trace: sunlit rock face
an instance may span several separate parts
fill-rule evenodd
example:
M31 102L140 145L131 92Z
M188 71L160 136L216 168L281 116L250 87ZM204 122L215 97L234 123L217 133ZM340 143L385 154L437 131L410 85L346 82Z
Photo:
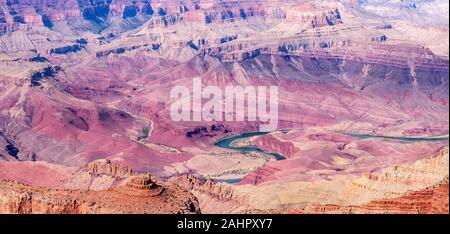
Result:
M401 201L407 206L427 197L440 196L446 175L438 164L426 164L427 175L402 169L392 174L389 169L426 161L448 146L449 107L448 64L449 49L448 2L439 0L419 1L336 1L190 0L186 1L158 0L65 0L0 0L0 169L0 178L53 189L81 189L102 191L126 185L129 178L141 173L149 173L164 180L174 180L183 185L183 189L197 196L200 208L205 212L285 212L289 211L346 213L353 204L363 214L375 205L377 213L402 211L401 207L380 204ZM203 86L279 86L278 130L265 135L242 139L234 144L260 149L257 153L217 147L214 143L226 136L258 131L259 121L173 121L170 115L170 92L174 86L181 85L191 88L194 76L201 78ZM350 194L336 189L360 182L361 193ZM373 182L373 178L381 178L387 169L389 189ZM416 194L398 190L405 182ZM266 153L281 154L285 160L276 160ZM430 212L443 210L425 207ZM389 138L371 138L372 134ZM385 195L395 190L395 197ZM339 192L344 197L332 197ZM195 204L192 212L199 212ZM356 132L362 136L348 135Z
M2 199L0 203L0 212L4 214L99 214L104 213L127 214L133 213L142 214L164 213L169 214L195 214L200 212L196 198L186 191L184 191L175 185L168 187L162 187L143 177L137 177L131 179L128 183L123 186L112 189L99 191L73 190L65 190L38 188L16 182L0 180L0 195Z

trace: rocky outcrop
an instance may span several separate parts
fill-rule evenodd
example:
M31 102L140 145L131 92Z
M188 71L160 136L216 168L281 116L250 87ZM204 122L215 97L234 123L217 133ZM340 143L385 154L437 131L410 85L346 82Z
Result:
M76 172L77 168L67 167L61 165L53 164L42 161L19 161L17 160L5 161L0 158L0 179L6 180L17 181L22 183L30 185L51 188L56 188L60 186L62 181L68 179L72 174Z
M421 213L443 212L448 209L448 146L424 158L411 163L398 164L384 169L378 172L374 171L365 175L355 178L348 174L329 180L278 182L267 183L256 186L236 186L236 193L249 195L250 204L247 211L261 213L269 212L282 213L298 212L321 213Z
M104 159L100 159L91 162L86 165L85 171L86 171L90 174L95 176L98 175L108 175L114 177L119 177L124 178L129 177L135 174L131 169L125 166L123 166L119 164L113 164L110 160Z
M449 150L448 146L435 153L429 158L419 160L411 164L407 164L386 168L380 173L370 173L351 181L340 193L335 199L342 204L364 204L374 200L389 199L398 197L410 191L422 190L440 183L443 180L448 177L449 159Z
M191 192L197 197L199 201L199 205L203 213L233 213L238 212L243 209L249 204L247 197L237 192L232 185L224 183L218 183L200 176L192 175L185 175L172 178L170 182L178 185L187 190Z
M416 68L426 69L437 68L443 71L448 69L447 59L435 55L428 49L409 44L391 45L384 43L387 39L382 35L376 35L366 38L353 38L346 35L336 35L337 32L349 33L358 31L363 29L357 28L341 28L332 30L324 29L289 38L282 40L277 40L260 44L257 40L238 40L229 42L224 44L212 45L201 50L201 54L213 56L218 58L224 62L231 62L247 60L258 56L264 54L283 56L288 59L291 56L297 56L311 58L333 59L338 60L342 59L346 60L386 65L408 68L412 66ZM390 56L391 53L396 53L394 57Z
M63 181L61 187L73 189L102 190L108 189L112 187L116 187L124 184L130 176L138 175L132 170L128 167L116 163L112 163L110 160L104 159L100 159L88 163L86 166L80 169L75 173L74 173L67 179Z
M448 133L448 128L445 126L435 126L433 127L429 127L415 128L407 129L403 131L403 134L407 136L424 136L422 135L429 136L437 136L444 135Z
M359 206L342 206L329 204L325 205L314 205L308 208L304 213L325 214L323 213L332 214L448 214L449 210L449 187L448 178L447 178L435 186L421 190L408 193L397 198L378 200L372 201L367 204Z
M117 190L125 194L136 196L149 197L157 196L161 194L164 190L164 188L159 185L155 183L149 175L140 175L132 177L124 186L122 186L117 188Z
M175 177L171 181L188 190L193 190L198 191L204 193L208 193L212 197L216 198L220 200L228 201L235 200L240 200L241 198L236 195L233 190L233 186L223 183L217 183L211 180L207 179L194 175L185 175L183 176Z
M409 17L380 17L354 4L349 7L346 1L326 1L320 4L314 1L206 0L183 1L149 0L0 0L0 131L0 158L15 162L0 163L2 178L45 187L69 189L68 201L58 196L59 192L31 190L36 202L22 207L29 212L40 212L39 208L26 208L50 199L50 212L86 212L69 204L85 202L77 194L83 191L83 197L96 196L106 191L119 197L150 197L156 199L167 194L173 184L142 176L134 179L136 173L118 163L162 177L191 173L225 179L246 177L234 185L187 177L179 178L179 184L197 195L203 212L238 212L249 206L256 208L304 207L311 203L361 206L375 200L394 199L413 191L421 190L440 181L448 164L438 157L410 165L448 142L433 141L405 143L392 140L356 140L328 132L353 130L376 134L388 134L429 137L448 134L448 28L422 22L411 22ZM201 77L205 84L222 88L228 85L279 86L279 128L308 130L312 128L323 129L327 133L295 138L302 133L267 136L257 139L255 144L262 149L286 155L286 160L273 161L256 154L242 154L231 149L219 149L211 143L224 134L255 131L259 123L255 121L236 121L220 128L223 123L189 122L178 123L169 118L170 92L175 85L191 87L193 77ZM39 161L73 168L53 167L43 163L21 163L26 160ZM16 202L29 204L27 198Z
M104 213L127 213L125 214L137 213L141 214L146 213L199 213L200 211L196 198L188 192L175 185L167 185L163 186L152 181L149 177L141 176L131 178L130 182L123 186L101 191L63 190L49 189L29 186L16 182L0 180L0 213L7 214L36 214L40 213L51 214L81 214Z
M98 58L107 56L111 54L122 54L126 52L131 51L144 47L149 47L148 43L143 45L138 45L127 47L122 47L108 50L102 51L100 51L96 52L96 57Z
M262 210L252 209L245 211L245 213L254 214L448 214L449 210L449 184L447 178L437 185L421 190L408 193L397 198L371 201L367 204L358 206L343 206L331 204L314 204L306 209L274 209Z
M289 157L299 152L299 149L291 142L286 141L282 141L269 134L261 136L260 136L254 139L253 142L257 147L265 151L278 153L286 157Z

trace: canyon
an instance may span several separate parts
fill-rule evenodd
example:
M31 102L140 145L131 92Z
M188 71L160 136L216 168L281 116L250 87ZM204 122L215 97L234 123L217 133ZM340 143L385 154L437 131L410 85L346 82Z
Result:
M0 192L2 199L0 206L1 213L6 214L10 213L15 214L78 214L121 213L128 214L135 213L139 214L164 213L180 214L199 213L200 211L196 203L196 199L187 193L175 188L168 187L162 188L145 178L136 177L124 186L114 189L95 192L91 191L69 190L55 190L32 187L15 182L7 181L1 181L1 188Z
M338 0L315 1L297 0L274 1L254 0L136 0L67 0L0 0L0 213L448 213L449 38L447 2L442 0L366 1ZM199 78L203 87L212 86L222 90L229 86L278 87L278 128L258 133L263 121L245 118L233 121L203 119L174 122L169 107L176 101L169 96L175 86L192 87L193 78ZM220 116L238 115L238 111L221 108ZM219 143L231 137L228 147L221 147Z

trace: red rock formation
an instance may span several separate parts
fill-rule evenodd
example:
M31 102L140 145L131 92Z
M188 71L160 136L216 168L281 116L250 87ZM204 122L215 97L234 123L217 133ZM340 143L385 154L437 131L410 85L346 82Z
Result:
M175 185L170 185L162 186L155 183L148 177L139 176L131 179L131 181L122 187L114 188L108 190L98 191L68 190L60 190L35 187L15 182L0 180L0 213L8 213L33 214L42 213L57 214L122 213L200 213L196 198L186 191Z
M0 160L0 179L7 180L12 180L31 185L44 187L55 188L61 185L61 182L67 179L78 169L73 167L67 167L59 165L52 164L45 162L36 162L28 161L24 162L14 161L6 161Z
M153 15L159 15L159 9L163 9L165 13L174 14L186 11L181 7L185 4L180 3L175 4L170 1L153 1L151 2L143 0L138 1L126 0L116 0L110 1L102 0L90 1L80 0L82 1L71 0L62 2L54 0L37 1L35 0L24 0L14 1L0 0L1 7L0 10L0 35L12 31L29 28L33 26L45 26L51 28L54 23L61 22L74 19L90 21L94 23L99 23L113 17L120 19L124 19L137 16L145 17L149 17ZM194 9L192 3L186 4L189 8Z
M298 153L299 149L291 142L285 142L280 140L269 134L261 136L260 136L254 139L253 142L258 148L265 150L269 152L273 152L278 153L288 158L294 154Z
M196 196L199 201L199 206L203 213L233 213L238 212L244 208L248 205L248 198L236 193L232 185L227 184L223 183L217 183L211 180L206 179L198 176L192 175L185 175L172 178L170 183L174 183L191 192Z
M145 175L140 175L131 178L128 183L121 187L118 187L117 190L118 191L127 195L133 196L146 197L152 197L157 196L164 192L164 188L154 182L149 176Z
M130 168L120 164L116 163L112 163L111 161L104 159L100 159L88 163L86 166L81 168L74 173L73 173L66 179L61 182L60 187L71 189L101 190L109 189L109 188L123 185L129 177L139 174L134 172Z
M329 204L325 205L313 205L306 210L307 213L357 214L448 214L449 210L449 187L448 178L436 186L422 190L411 192L397 198L371 201L370 203L359 206L342 206Z
M109 160L104 159L100 159L89 163L86 165L86 169L90 174L95 175L99 175L104 174L109 175L115 177L129 177L135 174L132 169L128 168L130 167L123 166L119 164L114 164Z
M235 200L239 200L242 198L235 197L232 186L225 184L218 184L211 180L206 179L193 175L186 175L173 178L171 181L188 190L197 190L206 193L215 198L228 201Z
M128 197L140 206L140 197L147 196L157 200L169 192L159 180L142 178L129 179L136 174L131 170L149 172L156 176L168 176L180 173L173 165L187 163L198 154L211 151L214 163L232 159L244 167L235 151L225 155L210 143L223 134L256 131L259 122L240 121L223 123L171 121L169 110L171 89L176 85L192 86L192 77L201 77L205 85L214 85L222 88L227 85L279 86L279 129L316 129L311 135L278 137L264 136L255 141L260 148L285 154L287 159L258 165L236 186L253 188L277 183L331 181L338 176L354 176L370 172L369 178L361 178L344 193L352 198L367 199L368 194L405 193L396 185L427 184L440 178L441 161L424 168L433 176L414 177L394 171L386 176L373 174L387 167L409 163L425 157L448 142L417 142L404 144L387 140L356 139L333 132L350 130L427 136L443 135L448 132L448 24L443 27L427 21L414 23L415 13L392 18L380 16L354 3L333 0L321 2L293 0L206 0L184 1L162 0L0 0L0 159L12 161L0 164L0 177L30 184L53 188L57 186L74 190L49 190L25 187L4 190L5 206L16 212L95 212L87 202L103 203L97 199L98 194L107 193L105 201L127 206L120 199ZM225 204L223 211L234 211L251 202L239 195L232 186L188 178L179 182L200 197L205 211L214 211L215 206ZM196 134L198 127L224 124L226 130ZM314 188L304 192L322 198L333 192L315 192L324 188ZM220 169L212 167L209 175L222 175ZM204 168L208 166L204 160L191 162ZM248 172L245 168L231 168L229 172ZM21 189L31 193L18 200ZM424 171L420 165L410 170L415 173ZM47 162L32 163L22 162L26 160ZM110 205L102 204L107 213ZM74 173L72 167L82 167ZM288 203L288 195L281 200ZM134 212L124 207L123 212Z

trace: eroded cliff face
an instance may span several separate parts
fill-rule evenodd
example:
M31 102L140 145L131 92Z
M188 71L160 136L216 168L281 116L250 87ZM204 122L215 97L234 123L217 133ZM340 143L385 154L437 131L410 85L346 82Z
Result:
M314 205L308 208L304 213L339 214L448 214L449 210L449 188L448 177L436 185L425 189L408 193L397 198L378 200L372 201L367 204L358 206L354 205L344 206L334 205L330 204L326 205Z
M206 179L198 176L192 175L181 176L172 178L170 181L193 193L199 200L199 205L203 213L235 213L240 211L247 207L248 201L249 198L240 194L236 192L233 186L225 183L217 183L211 180Z
M201 24L208 24L247 19L257 17L266 17L276 19L287 19L294 22L308 23L312 28L328 25L333 25L341 23L340 12L336 9L326 9L319 11L314 11L298 14L298 12L282 8L274 2L262 4L258 1L243 2L238 5L231 1L218 2L210 1L155 1L141 0L137 1L125 0L114 0L110 1L102 0L91 1L83 0L71 0L62 2L53 0L40 1L28 0L13 1L7 0L2 0L0 10L0 35L5 33L29 28L33 26L42 26L52 29L56 24L66 21L74 22L79 28L104 29L106 25L115 25L119 22L130 27L136 27L151 18L149 25L150 28L176 24L180 21L197 22Z
M36 214L40 213L51 214L81 214L104 213L124 213L128 214L133 213L198 213L200 212L196 198L188 192L175 185L164 186L153 182L148 176L143 175L132 177L125 185L101 191L73 190L64 190L35 187L11 181L0 180L0 213L25 214Z
M131 176L136 173L134 173L130 168L123 166L119 164L114 164L110 161L105 159L101 159L89 163L87 164L86 169L89 173L93 175L106 174L115 177L127 177Z
M372 201L367 204L361 205L353 205L345 206L330 204L316 204L309 207L305 210L301 209L293 209L279 210L275 209L263 210L247 210L246 213L281 214L448 214L449 210L449 190L448 177L436 185L422 190L410 192L397 198L377 200Z
M198 197L203 212L240 212L248 210L278 210L287 207L304 211L310 205L363 206L375 200L395 199L412 191L422 190L441 181L449 164L442 157L421 160L448 142L444 141L408 144L390 141L356 140L335 132L359 132L389 136L435 137L448 135L448 28L422 21L411 8L406 17L382 17L366 11L358 2L327 1L323 2L290 0L268 1L203 0L183 1L159 0L68 0L0 0L0 161L0 177L36 186L47 187L49 191L23 187L23 191L32 190L32 196L17 199L20 189L4 191L6 195L14 193L15 204L27 204L13 211L45 212L45 206L32 208L33 204L45 204L47 191L51 212L95 212L77 195L83 191L96 202L96 194L107 191L128 196L144 189L143 195L166 194L158 188L172 185L151 177L152 182L135 183L131 178L143 171L160 178L188 173L209 176L247 176L237 185L217 183L194 176L175 178L178 184ZM254 144L267 151L275 151L286 156L286 160L275 162L257 155L249 156L212 147L213 141L225 135L256 131L259 123L244 121L231 123L191 122L181 123L172 121L169 113L170 99L168 94L175 85L192 86L192 77L200 77L204 85L214 85L222 88L227 85L279 86L279 129L289 129L285 137L275 134L256 138ZM298 136L315 128L323 128L303 138ZM56 194L75 193L66 201ZM101 212L107 212L110 206L102 205Z
M0 35L6 33L24 29L28 29L34 26L41 26L51 29L58 26L61 22L69 22L74 23L75 28L81 29L102 30L109 21L118 21L127 24L127 18L133 18L135 22L128 23L129 27L133 27L140 24L153 15L163 15L168 10L167 5L171 6L170 12L178 8L177 4L170 4L160 7L145 0L136 1L126 0L112 1L100 0L92 1L78 0L60 1L50 0L42 1L26 0L14 1L4 0L1 2L2 6L0 13ZM182 3L178 4L182 6Z
M193 212L212 213L406 213L448 213L448 146L430 155L413 163L408 163L388 168L378 173L374 172L355 179L332 180L325 183L315 182L296 184L292 183L292 187L301 188L296 192L290 189L290 184L286 183L252 186L245 185L235 186L229 184L216 182L192 175L175 177L166 182L162 182L156 178L134 172L126 167L107 160L98 160L88 163L86 167L69 173L74 174L61 182L60 187L71 187L74 189L52 189L41 187L35 187L16 182L2 180L0 184L0 212L5 213L172 213L189 213ZM275 195L278 199L264 202L264 196ZM298 203L299 198L303 199L301 207ZM324 186L328 188L328 192L323 191ZM276 205L273 201L281 202ZM150 200L152 207L148 206Z
M432 156L412 163L386 168L380 173L370 173L351 181L340 193L336 199L341 204L362 204L367 203L372 200L389 199L399 197L408 192L420 190L439 185L448 177L449 160L449 148L445 147L440 150L430 155ZM360 194L366 194L363 196Z
M40 162L0 162L1 171L0 176L0 213L19 213L23 214L34 213L66 214L115 213L200 213L199 204L197 198L185 189L174 183L166 182L144 173L133 172L130 168L107 160L102 159L93 161L81 168L71 168Z
M100 159L88 163L86 166L80 169L75 173L73 174L67 179L61 182L61 187L73 189L100 190L108 189L112 187L123 185L130 177L138 174L129 168L125 166L115 163L113 163L109 160L104 159Z
M372 173L353 179L349 177L327 181L274 183L256 186L244 185L234 186L223 183L218 183L195 176L185 176L177 177L173 181L191 192L198 198L201 209L206 213L436 213L443 213L448 212L448 146L434 153L429 157L415 162L391 167L377 173Z

